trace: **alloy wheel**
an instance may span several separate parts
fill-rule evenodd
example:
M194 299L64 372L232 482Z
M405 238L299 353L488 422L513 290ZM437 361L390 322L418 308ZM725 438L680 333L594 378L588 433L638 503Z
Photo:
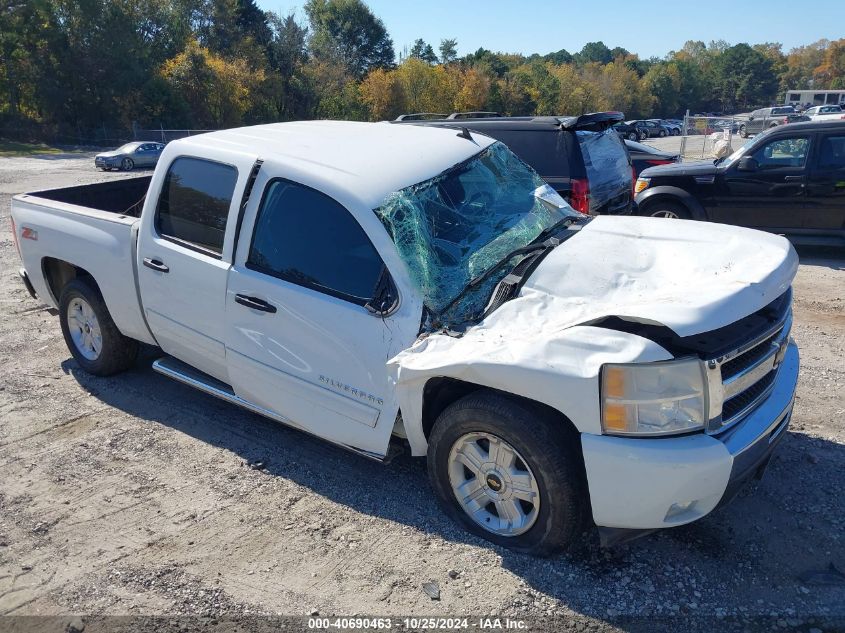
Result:
M448 461L449 480L455 497L461 507L472 520L487 531L502 536L516 536L527 532L536 523L540 507L540 494L537 480L527 463L516 449L502 438L489 433L474 432L463 435L453 444Z

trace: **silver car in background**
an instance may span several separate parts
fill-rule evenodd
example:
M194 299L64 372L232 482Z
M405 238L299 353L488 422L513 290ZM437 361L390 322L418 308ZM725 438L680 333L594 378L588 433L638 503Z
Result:
M104 170L118 169L129 171L137 167L150 167L155 166L164 148L164 144L153 142L130 142L115 150L98 154L95 158L95 167Z

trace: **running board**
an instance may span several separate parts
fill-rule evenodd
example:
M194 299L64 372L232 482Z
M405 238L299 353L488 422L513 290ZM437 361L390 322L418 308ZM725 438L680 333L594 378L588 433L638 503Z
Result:
M153 362L152 366L153 370L172 379L192 387L202 392L240 407L249 411L281 423L330 443L334 445L378 462L384 462L387 456L363 450L344 444L327 440L310 432L287 418L248 401L236 395L231 386L190 366L172 357L163 357Z

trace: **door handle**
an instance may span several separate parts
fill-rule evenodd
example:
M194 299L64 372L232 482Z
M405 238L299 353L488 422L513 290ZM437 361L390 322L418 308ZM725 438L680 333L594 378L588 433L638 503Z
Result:
M785 176L784 179L785 182L803 182L804 178L804 176L795 175L793 176Z
M169 273L169 267L159 260L150 258L143 258L143 265L159 272L165 273Z
M275 306L261 299L236 293L235 298L235 302L241 305L257 310L269 313L276 313L277 309Z

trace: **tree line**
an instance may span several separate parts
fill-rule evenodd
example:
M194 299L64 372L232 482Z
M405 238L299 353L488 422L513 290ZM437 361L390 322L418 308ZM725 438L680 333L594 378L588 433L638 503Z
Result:
M108 128L150 127L212 129L272 121L319 118L382 120L410 112L495 111L510 115L569 114L614 109L631 117L676 116L686 110L735 112L775 103L787 89L845 89L845 40L823 40L784 52L780 43L755 44L691 41L662 58L643 59L621 47L610 48L602 42L590 42L579 51L529 55L493 52L483 48L459 58L456 39L445 38L435 45L420 39L398 54L382 21L360 0L306 0L304 20L261 10L254 0L5 0L0 11L0 134L89 138Z

